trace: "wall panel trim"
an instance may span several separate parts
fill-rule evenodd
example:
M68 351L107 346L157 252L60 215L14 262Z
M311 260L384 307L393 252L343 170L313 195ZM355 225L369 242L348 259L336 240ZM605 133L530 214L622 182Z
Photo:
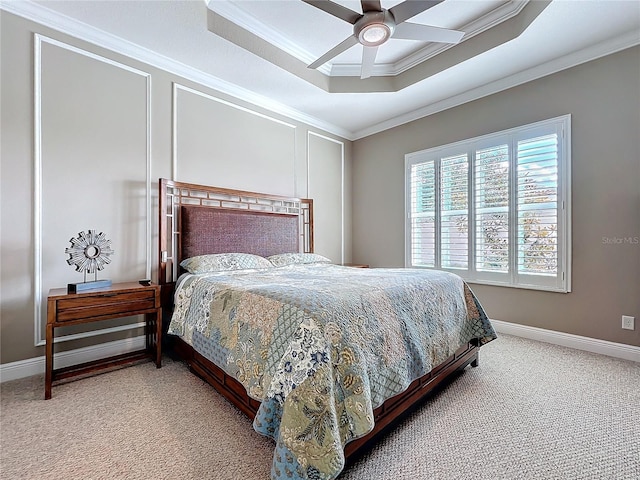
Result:
M147 240L145 247L146 255L146 278L151 278L151 244L152 238L151 183L151 77L149 73L37 33L34 33L34 123L33 131L34 167L33 187L34 191L33 218L34 248L33 252L34 270L33 298L34 304L34 346L45 346L45 340L42 335L43 331L42 314L43 304L42 293L42 44L46 43L107 64L141 76L146 79L146 195L146 212L145 233ZM56 338L56 342L67 341L110 333L113 329L98 329L78 334L61 336ZM126 329L133 329L138 328L139 324L126 325Z
M177 112L178 106L178 92L181 90L233 108L293 129L295 133L297 126L276 118L233 103L219 98L212 95L181 84L173 82L172 91L172 137L171 141L172 145L172 180L178 181L178 150L177 152L178 138L177 126L178 120ZM294 191L296 191L296 163L295 154L296 148L294 143L293 173Z
M344 142L335 139L312 131L307 131L307 179L306 184L308 197L313 198L312 192L310 192L310 179L309 175L310 167L310 158L311 154L309 137L314 136L340 145L341 151L341 194L340 192L341 205L341 263L344 263L345 253L345 184L345 146Z

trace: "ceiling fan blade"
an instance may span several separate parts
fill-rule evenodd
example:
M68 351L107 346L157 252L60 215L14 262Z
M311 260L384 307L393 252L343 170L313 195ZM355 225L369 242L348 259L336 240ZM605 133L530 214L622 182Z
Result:
M336 56L345 51L349 48L357 44L358 40L355 36L351 35L346 39L323 55L307 67L315 70L317 68Z
M351 24L355 24L356 22L362 15L357 12L328 0L301 0L304 2L328 13Z
M388 10L392 13L397 25L428 9L442 2L444 0L432 0L426 1L406 0Z
M373 47L363 46L363 53L361 69L361 79L369 78L372 74L376 56L377 55L378 47Z
M461 31L454 30L427 25L406 22L397 25L391 38L423 41L445 43L459 43L465 33Z
M375 11L379 12L382 11L380 0L361 0L361 2L363 13L365 13L369 11Z

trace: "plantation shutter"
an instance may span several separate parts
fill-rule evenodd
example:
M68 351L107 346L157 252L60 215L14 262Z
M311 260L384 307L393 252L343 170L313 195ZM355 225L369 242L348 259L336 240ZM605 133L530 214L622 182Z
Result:
M463 154L441 159L440 164L440 232L441 266L447 268L468 268L468 176L469 164L467 154Z
M556 133L518 141L517 148L517 178L518 246L517 269L519 274L557 275L558 271L558 141Z
M415 266L430 267L436 267L435 246L435 225L436 203L435 161L429 161L412 165L410 176L410 215L411 227L410 231L411 251L411 264Z
M476 271L508 273L509 265L509 145L503 144L480 150L475 151L475 217L476 239L475 247Z
M571 290L570 155L570 115L405 155L406 220L405 227L406 236L405 265L449 270L474 283L567 292Z

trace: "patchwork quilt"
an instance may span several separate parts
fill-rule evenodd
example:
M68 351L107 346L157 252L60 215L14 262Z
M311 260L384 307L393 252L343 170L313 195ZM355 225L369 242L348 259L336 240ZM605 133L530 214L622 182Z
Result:
M347 443L370 432L374 425L373 410L389 398L407 389L412 381L428 372L470 340L481 346L497 337L476 296L460 277L446 272L417 269L358 269L320 263L296 265L267 269L187 275L179 281L169 333L180 337L242 384L250 396L262 403L253 423L256 431L273 438L276 444L271 474L273 480L293 478L327 480L335 478L344 468L344 448Z

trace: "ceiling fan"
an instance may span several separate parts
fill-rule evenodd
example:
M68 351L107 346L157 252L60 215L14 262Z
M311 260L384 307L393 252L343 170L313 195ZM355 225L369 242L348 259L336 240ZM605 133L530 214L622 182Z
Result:
M301 0L304 2L324 11L353 25L353 34L330 50L308 66L308 68L315 69L358 43L363 44L363 53L361 71L361 79L371 77L379 46L392 38L444 43L459 43L465 32L455 30L407 22L405 21L442 2L443 0L424 1L420 0L406 0L388 9L381 8L380 0L361 0L362 14L329 0Z

